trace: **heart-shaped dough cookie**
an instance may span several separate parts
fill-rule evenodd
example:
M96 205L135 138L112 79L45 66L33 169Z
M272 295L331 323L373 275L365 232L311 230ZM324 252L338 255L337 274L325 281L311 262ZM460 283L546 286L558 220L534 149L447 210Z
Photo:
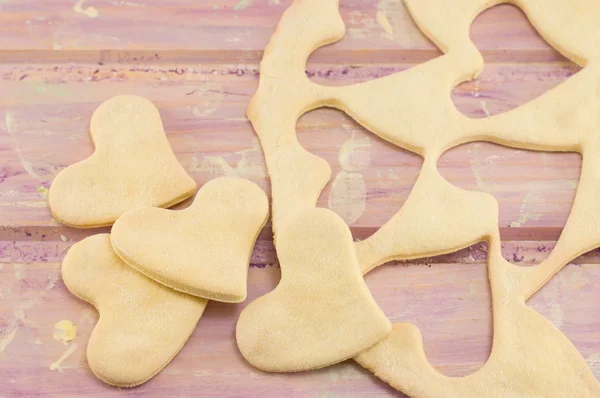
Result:
M87 358L90 368L96 376L108 384L124 387L130 387L144 383L165 367L181 349L194 330L207 304L207 300L177 292L146 277L122 262L112 249L109 234L99 234L87 238L73 246L66 255L62 267L63 279L67 287L73 294L95 306L101 315L91 335L87 349Z
M247 296L247 274L250 257L256 238L267 220L269 211L268 199L262 189L250 181L239 178L218 178L207 183L199 191L192 205L186 209L178 211L147 207L133 210L121 216L113 226L111 237L113 248L126 263L158 282L186 293L223 302L242 302Z
M255 367L270 372L288 372L315 369L334 364L355 356L387 336L391 330L391 324L372 297L362 277L349 228L339 216L327 209L316 208L308 210L286 222L277 235L277 249L282 271L281 281L273 291L255 300L243 310L237 323L236 336L238 346L243 356Z
M115 97L103 103L93 114L90 129L92 139L97 149L90 157L63 170L54 179L49 192L49 204L54 217L61 222L70 226L85 228L111 225L122 214L129 210L143 206L169 207L189 197L195 192L196 186L195 182L185 171L176 158L165 135L158 109L149 100L136 96L125 95Z

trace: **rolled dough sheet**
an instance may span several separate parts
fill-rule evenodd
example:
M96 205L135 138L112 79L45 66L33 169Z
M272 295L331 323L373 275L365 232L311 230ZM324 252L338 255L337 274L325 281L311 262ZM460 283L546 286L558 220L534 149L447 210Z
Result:
M87 238L75 244L66 255L62 265L62 275L66 286L73 294L95 306L101 316L92 333L87 348L87 359L92 372L100 379L109 384L121 387L131 387L144 383L163 369L177 354L193 332L205 308L208 301L172 290L146 277L128 266L113 252L108 234L99 234Z
M304 0L293 3L284 14L263 56L259 87L248 108L248 115L260 138L272 184L273 222L278 253L280 245L279 236L286 233L291 219L313 207L332 172L326 162L302 148L296 139L295 124L299 116L312 109L325 106L341 109L362 125L389 142L422 155L425 161L419 179L404 206L370 238L355 244L363 274L386 261L437 255L457 250L482 240L489 241L489 274L492 292L494 344L490 358L481 370L464 378L448 379L436 372L425 359L419 332L414 325L398 324L388 338L357 356L357 361L396 388L416 397L545 396L554 395L590 397L600 396L600 385L570 341L545 318L526 306L526 300L573 258L600 245L600 212L595 191L600 183L600 142L597 137L600 126L597 107L600 78L598 51L600 3L587 0L565 1L518 0L510 1L522 8L542 35L564 55L586 67L581 72L538 98L506 113L482 119L470 119L460 113L451 100L451 91L457 84L475 77L483 67L483 58L469 37L469 26L479 11L501 2L494 0L408 0L407 5L420 28L444 51L444 55L405 71L359 84L331 87L315 84L305 76L306 60L313 50L343 37L344 25L339 13L337 0ZM436 164L442 153L456 145L482 140L519 148L552 151L577 151L583 155L582 173L572 212L554 251L541 265L521 268L502 259L498 222L498 205L489 194L468 191L452 186L440 176ZM281 262L282 274L286 274L288 265Z
M193 195L196 188L195 182L185 171L176 158L166 137L158 109L148 100L134 95L123 95L107 100L93 113L90 130L92 139L96 147L95 152L88 158L61 171L53 181L49 191L49 203L53 216L62 223L75 227L88 228L112 225L117 218L128 210L143 206L169 207Z
M583 358L566 336L543 316L527 306L521 297L507 294L505 286L509 283L505 270L515 266L503 259L499 246L490 253L489 264L492 294L494 335L492 351L486 363L477 371L464 377L448 377L440 373L430 364L425 355L422 336L418 328L410 323L395 324L390 336L370 349L358 355L355 359L358 363L395 388L414 398L468 398L491 397L495 398L516 397L572 397L593 398L600 397L600 384L594 377Z
M238 178L219 178L208 182L199 191L192 205L186 209L177 211L149 207L136 209L126 213L117 220L111 231L111 242L116 253L128 264L154 280L180 291L197 296L218 301L231 302L242 302L247 296L247 274L250 258L257 237L268 218L269 208L267 196L262 189L250 181Z

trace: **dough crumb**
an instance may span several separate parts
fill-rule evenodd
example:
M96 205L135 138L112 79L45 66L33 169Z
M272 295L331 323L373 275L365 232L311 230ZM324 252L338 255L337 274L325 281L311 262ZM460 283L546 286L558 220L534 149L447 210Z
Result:
M71 321L67 320L62 320L57 322L54 327L53 338L58 341L62 341L63 343L67 343L72 341L76 338L77 328Z

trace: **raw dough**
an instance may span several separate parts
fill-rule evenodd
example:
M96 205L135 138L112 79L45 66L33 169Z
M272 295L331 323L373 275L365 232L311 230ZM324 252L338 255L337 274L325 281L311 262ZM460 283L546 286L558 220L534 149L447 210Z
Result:
M490 254L489 265L493 304L493 321L494 329L493 346L488 360L478 371L464 377L448 377L438 372L428 361L424 352L422 336L417 327L409 323L395 324L390 336L370 349L358 355L355 360L395 388L414 398L444 398L487 397L497 398L514 397L569 397L596 398L600 396L600 384L594 377L583 358L567 337L544 317L524 304L522 297L513 295L508 287L512 282L507 276L506 270L515 267L502 258L499 247L494 247Z
M343 361L354 356L387 336L392 326L373 299L362 277L352 242L350 230L341 218L328 209L310 209L290 220L288 228L279 232L277 239L277 249L282 271L282 278L275 290L255 300L243 310L237 323L236 338L241 353L254 367L271 372L283 372L300 371L320 368Z
M247 296L247 274L249 262L255 240L268 218L269 207L266 195L255 183L239 178L218 178L207 183L199 191L192 205L184 210L176 211L154 208L140 208L128 212L118 219L112 228L111 241L116 252L125 262L154 280L180 291L197 296L224 302L242 302Z
M259 87L248 108L248 115L261 140L272 184L273 222L278 251L278 236L286 231L290 218L315 206L318 196L330 177L330 169L325 161L305 151L295 137L295 122L301 114L318 107L329 106L343 110L364 126L386 140L424 156L424 165L418 180L405 205L374 235L356 245L359 262L364 273L387 261L430 256L454 251L480 240L488 240L490 247L489 272L492 291L494 334L494 346L489 360L481 370L464 378L448 379L434 371L426 361L418 332L414 326L400 323L389 338L358 356L357 361L397 388L419 397L455 396L459 397L564 395L581 397L600 396L600 386L573 345L546 319L525 305L525 301L570 260L600 245L600 210L594 193L600 182L600 119L597 107L600 84L600 71L597 21L600 16L600 3L589 0L515 0L510 2L521 7L544 37L562 53L585 67L581 72L533 101L504 114L482 119L468 119L455 108L449 93L457 84L477 76L483 66L482 56L469 38L469 26L479 12L501 1L493 0L408 0L407 5L420 28L444 51L444 55L408 70L359 84L339 87L319 86L305 76L306 61L312 50L343 37L344 26L337 9L338 0L303 0L292 4L284 14L262 60ZM457 145L483 140L520 148L553 151L577 151L583 155L582 175L571 214L559 241L548 259L538 266L525 268L510 264L502 258L497 224L498 208L495 199L487 194L462 190L447 183L438 173L436 163L443 152Z
M169 207L189 197L195 192L196 184L177 161L166 137L158 110L149 100L137 96L123 95L112 98L104 103L93 113L90 130L96 150L90 157L63 170L54 179L49 192L49 204L54 217L61 222L74 227L87 228L111 225L120 215L129 210L143 206Z
M207 300L177 292L151 280L129 267L112 251L109 234L100 234L89 237L74 245L65 256L62 267L63 279L67 287L73 294L95 306L101 315L91 335L87 349L87 359L91 369L97 377L109 384L122 387L131 387L144 383L164 368L180 350L194 330L207 304Z

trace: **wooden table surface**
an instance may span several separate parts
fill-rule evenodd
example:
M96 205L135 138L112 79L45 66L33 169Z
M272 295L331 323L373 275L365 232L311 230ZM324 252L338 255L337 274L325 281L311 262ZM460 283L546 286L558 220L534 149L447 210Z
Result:
M244 304L276 287L280 274L269 231L262 234L253 255L249 276L249 299L238 306L211 302L191 339L163 372L141 387L122 390L104 385L91 374L85 360L85 346L98 315L93 307L69 295L61 279L59 262L73 243L99 230L74 230L54 221L47 206L47 188L59 170L90 155L94 149L87 129L92 112L101 102L117 94L138 94L153 100L160 109L169 140L180 162L200 184L220 175L240 175L269 188L261 151L244 111L258 83L258 63L264 48L289 0L34 0L1 0L0 5L0 121L0 209L0 397L39 396L263 396L341 397L398 395L393 390L351 361L318 371L296 374L264 374L248 366L237 351L233 327ZM427 357L444 375L463 376L478 369L490 354L492 330L484 243L451 255L380 267L365 278L376 300L393 322L412 321L422 330ZM438 162L442 175L459 187L492 193L500 203L500 227L506 258L523 265L539 263L550 252L567 218L579 179L580 155L531 152L478 142L451 150ZM397 211L409 194L420 169L422 158L383 142L337 110L320 109L303 116L298 123L299 141L310 151L328 160L334 175L318 204L333 209L349 223L357 240L370 235ZM452 95L458 108L470 117L484 117L514 108L564 81L580 69L545 44L518 9L504 4L483 13L472 26L472 38L485 57L486 67L480 78L457 87ZM399 0L341 0L341 11L348 27L344 40L317 51L308 62L307 74L322 84L340 85L372 79L405 69L437 56L440 52L417 31ZM528 303L567 334L600 379L600 252L586 254L565 268ZM77 327L77 338L68 344L53 337L56 322L70 319ZM350 179L341 164L350 161L361 166Z

